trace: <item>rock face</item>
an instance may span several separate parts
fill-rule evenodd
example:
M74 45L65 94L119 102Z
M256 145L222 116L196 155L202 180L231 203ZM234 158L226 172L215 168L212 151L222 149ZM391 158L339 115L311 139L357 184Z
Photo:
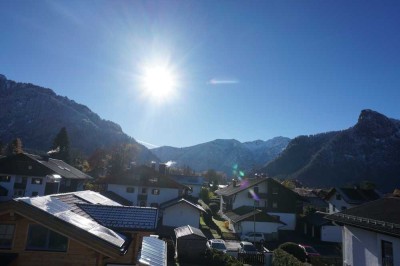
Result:
M98 148L103 148L122 143L133 143L137 144L140 151L138 155L142 160L155 160L154 155L146 148L124 133L119 125L102 119L87 107L65 97L56 95L51 89L43 88L32 84L20 83L9 80L4 76L0 74L0 104L1 108L0 117L0 140L4 143L8 143L13 139L17 137L21 138L23 143L24 148L40 151L46 151L50 149L53 139L62 127L66 127L72 148L77 149L88 155Z
M166 146L150 150L163 162L174 161L179 167L188 166L197 171L205 171L209 169L213 169L217 171L221 171L231 176L234 168L237 165L240 170L247 172L262 166L273 159L284 150L290 139L282 137L277 137L267 141L260 140L242 143L236 140L219 139L209 142L189 147L181 148L177 148Z
M340 186L367 180L373 182L383 191L391 191L395 188L400 186L400 121L389 118L375 111L369 110L362 110L356 125L346 130L326 133L309 136L301 136L292 140L281 155L260 170L270 176L284 178L296 179L309 186L320 187Z

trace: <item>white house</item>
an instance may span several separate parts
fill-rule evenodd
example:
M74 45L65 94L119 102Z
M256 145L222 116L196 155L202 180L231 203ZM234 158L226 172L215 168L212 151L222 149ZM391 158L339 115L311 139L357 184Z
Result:
M340 188L336 187L331 190L326 197L329 204L329 214L345 210L359 205L367 202L381 198L381 193L376 190L372 189L362 189L358 187L348 188Z
M23 153L0 158L0 201L6 201L15 197L30 196L41 196L56 193L78 191L83 190L83 186L84 182L92 178L84 173L61 160L35 155Z
M176 175L170 175L170 179L171 178L175 181L190 188L189 192L188 193L192 196L196 198L200 198L200 192L204 182L204 177L200 176L177 175Z
M186 195L189 189L186 185L182 185L168 177L167 175L161 174L148 166L139 166L128 170L117 176L111 176L101 181L105 186L105 190L110 191L131 202L136 206L151 207L159 207L160 204Z
M162 226L178 227L182 226L189 225L198 229L200 225L200 216L201 212L205 212L205 210L199 205L188 201L182 198L179 198L166 202L160 205L160 209L162 210Z
M317 212L309 214L303 217L299 223L303 234L308 236L312 238L318 239L320 241L341 243L342 241L341 233L342 229L341 226L337 226L331 221L324 218L328 213L321 212Z
M329 215L326 218L331 220L338 224L343 225L342 233L343 253L343 265L384 266L400 265L400 198L396 197L389 197L380 199L366 203L362 205Z
M237 210L243 206L248 207L249 212L255 208L261 210L266 214L278 218L278 220L284 224L279 227L280 230L294 230L296 226L296 214L302 206L298 204L299 202L300 196L273 179L272 178L256 176L255 178L248 178L241 180L235 180L226 187L218 190L215 193L220 196L220 213L229 221L229 217L225 214L232 212L240 216L245 215L245 213L237 213Z

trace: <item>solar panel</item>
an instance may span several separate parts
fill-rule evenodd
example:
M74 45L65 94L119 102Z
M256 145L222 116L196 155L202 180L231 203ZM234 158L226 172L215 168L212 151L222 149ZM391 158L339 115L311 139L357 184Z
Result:
M79 191L81 192L76 192L75 195L93 204L112 205L116 206L120 206L122 205L118 203L109 199L110 198L105 197L98 193L90 191Z

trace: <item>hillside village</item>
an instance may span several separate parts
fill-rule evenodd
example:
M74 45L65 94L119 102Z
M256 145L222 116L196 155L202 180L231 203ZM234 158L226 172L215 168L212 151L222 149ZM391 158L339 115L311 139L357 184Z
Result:
M397 252L400 244L400 207L400 193L393 188L394 193L385 195L371 186L337 187L326 189L302 187L299 182L281 182L262 174L236 176L219 185L214 184L201 175L185 175L172 173L166 164L151 163L131 166L118 174L94 178L59 159L22 152L0 157L0 260L3 265L172 265L240 265L244 264L257 265L321 265L400 265L400 256Z

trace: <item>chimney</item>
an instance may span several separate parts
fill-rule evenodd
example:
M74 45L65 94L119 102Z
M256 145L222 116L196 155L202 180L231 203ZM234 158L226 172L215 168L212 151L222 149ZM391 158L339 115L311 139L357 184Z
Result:
M237 180L236 179L232 179L233 188L234 187L238 186L237 185Z
M160 163L159 166L159 173L165 175L167 174L167 167L165 163Z

